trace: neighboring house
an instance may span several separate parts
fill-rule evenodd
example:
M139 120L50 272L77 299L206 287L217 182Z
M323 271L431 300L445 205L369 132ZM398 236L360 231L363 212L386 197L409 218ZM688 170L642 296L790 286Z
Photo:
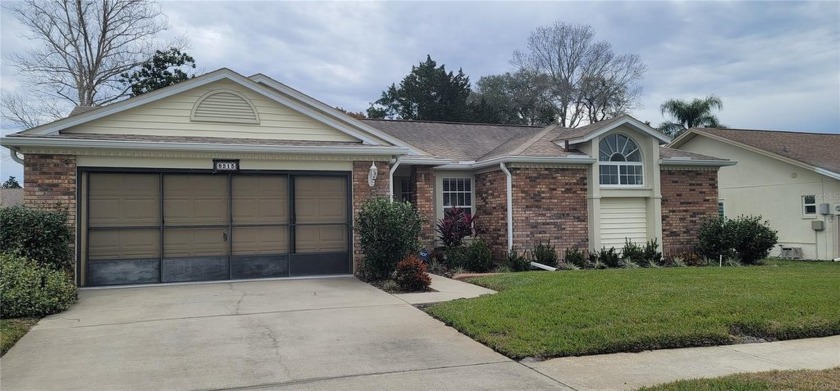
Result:
M8 207L20 205L24 204L24 190L21 188L8 189L4 188L0 190L0 207Z
M828 134L774 131L702 128L690 130L673 141L671 147L690 152L708 154L738 161L737 166L725 168L719 172L719 202L722 213L731 218L740 215L760 215L768 220L773 229L778 230L779 244L792 250L785 255L797 255L799 248L804 259L840 259L840 134ZM781 255L781 245L771 254Z
M444 208L458 206L478 215L486 238L500 256L511 244L523 249L548 239L562 251L567 247L596 248L623 245L626 237L640 242L657 237L668 252L686 251L694 243L699 222L717 211L717 169L732 162L661 147L669 139L628 115L576 129L372 120L360 121L263 75L245 77L224 68L181 83L2 138L0 144L24 155L26 205L38 207L67 206L75 217L77 282L81 286L276 277L351 273L361 258L357 235L352 232L353 217L365 200L376 195L411 200L426 220L422 239L427 248L435 245L434 227Z

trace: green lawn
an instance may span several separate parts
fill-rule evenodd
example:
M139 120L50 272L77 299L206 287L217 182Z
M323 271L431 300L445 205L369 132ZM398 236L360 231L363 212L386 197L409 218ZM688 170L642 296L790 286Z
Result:
M29 329L37 323L39 319L35 318L18 318L14 319L0 319L0 356L4 355L13 345L29 331Z
M640 269L582 270L578 271L510 273L477 279L473 282L500 292L494 295L439 304L426 308L427 312L469 336L512 358L535 357L542 358L695 346L730 344L749 340L753 337L769 339L792 339L840 334L840 263L822 262L790 262L770 261L767 266Z
M702 379L684 380L652 387L648 387L640 389L646 391L724 391L733 390L746 391L783 390L811 390L815 391L830 390L840 390L840 367L826 370L808 370L776 371L733 375L711 379Z

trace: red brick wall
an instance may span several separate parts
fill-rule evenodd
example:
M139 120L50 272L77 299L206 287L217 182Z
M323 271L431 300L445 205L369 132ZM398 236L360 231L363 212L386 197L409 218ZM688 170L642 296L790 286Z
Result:
M587 172L587 168L511 168L513 176L514 245L521 249L531 248L540 241L549 242L556 247L561 258L565 249L576 246L583 249L588 248Z
M357 161L353 163L352 182L352 190L353 220L355 221L356 214L360 209L365 200L377 196L388 197L390 184L389 179L389 164L385 161L375 161L378 173L377 178L373 187L368 186L368 175L372 161ZM354 229L353 236L353 245L354 273L357 269L361 262L363 255L360 249L360 237Z
M413 202L420 216L426 220L421 231L421 245L431 252L434 247L434 243L436 234L436 217L434 203L434 190L435 176L433 170L428 166L413 166L411 178L414 180L413 186L414 194L414 198Z
M704 219L717 217L718 187L717 169L696 169L688 170L662 169L661 174L663 245L663 254L675 254L693 250L697 242L698 230Z
M489 172L475 175L475 208L478 218L477 226L483 238L487 241L494 253L494 257L500 259L504 257L507 251L507 233L506 176L501 170Z
M41 209L53 209L57 207L67 208L68 213L68 223L75 234L76 202L76 156L70 155L26 154L24 161L24 206Z

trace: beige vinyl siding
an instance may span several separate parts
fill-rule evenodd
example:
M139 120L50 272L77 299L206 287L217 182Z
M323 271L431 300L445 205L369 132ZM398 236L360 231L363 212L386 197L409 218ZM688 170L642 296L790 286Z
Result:
M601 218L600 223L601 241L601 245L606 248L615 247L618 251L624 246L626 239L630 239L635 243L640 244L647 241L647 229L646 198L602 198L600 203L601 207Z
M65 130L64 133L91 134L145 135L192 137L208 137L330 141L358 142L358 139L295 111L257 93L242 87L235 83L223 80L200 87L138 107ZM195 121L191 120L192 110L199 99L209 92L229 90L237 92L247 98L256 108L259 118L259 124Z

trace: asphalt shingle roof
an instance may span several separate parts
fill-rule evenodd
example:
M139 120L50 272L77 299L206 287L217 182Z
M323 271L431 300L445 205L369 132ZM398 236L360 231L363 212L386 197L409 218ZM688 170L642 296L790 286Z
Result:
M705 133L720 137L809 165L831 171L835 173L840 173L840 134L810 133L779 131L735 129L701 128L691 129L698 133Z

